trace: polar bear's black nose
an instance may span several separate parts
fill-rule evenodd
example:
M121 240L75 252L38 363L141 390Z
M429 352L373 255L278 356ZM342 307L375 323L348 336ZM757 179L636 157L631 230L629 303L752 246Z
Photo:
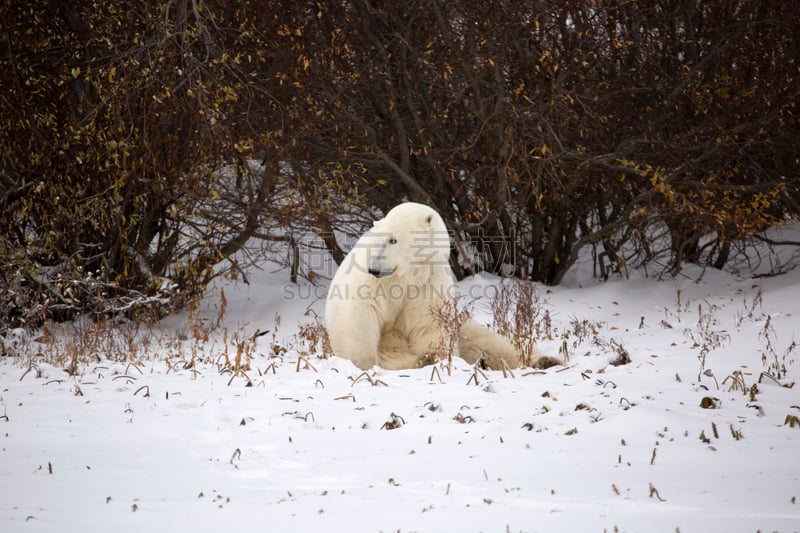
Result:
M388 271L375 268L369 268L368 271L370 274L377 278L381 278L390 275L395 271L393 270Z

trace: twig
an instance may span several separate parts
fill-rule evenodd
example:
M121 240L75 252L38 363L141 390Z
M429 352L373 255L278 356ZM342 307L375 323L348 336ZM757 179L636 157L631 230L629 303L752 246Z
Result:
M481 356L476 362L473 366L473 372L467 383L468 386L474 379L476 387L479 383L478 374L482 376L484 380L488 381L488 377L479 367L483 359Z
M510 374L511 378L515 378L515 376L513 372L504 359L502 360L501 361L503 366L502 371L504 379L505 378L507 378L507 373Z
M659 501L663 502L667 501L661 497L658 491L652 484L653 483L649 483L649 494L650 498L656 497Z
M298 359L296 367L296 372L300 372L301 368L301 362L304 363L303 370L308 370L309 368L315 372L318 372L316 368L311 364L305 356L301 355Z
M353 382L351 386L352 387L357 383L362 380L362 378L366 379L372 386L382 385L388 387L388 384L383 381L379 379L374 379L369 375L367 371L364 371L355 378L348 376L348 379L351 379Z

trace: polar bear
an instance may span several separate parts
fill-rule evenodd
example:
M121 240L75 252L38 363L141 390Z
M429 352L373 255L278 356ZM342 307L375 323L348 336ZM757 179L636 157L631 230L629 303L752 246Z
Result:
M435 210L423 204L407 202L393 208L359 239L338 268L329 288L325 312L326 326L334 354L351 360L362 370L375 366L395 370L419 367L445 357L445 341L447 333L441 323L434 318L434 310L456 298L454 277L449 265L450 238L443 220ZM521 357L508 339L485 328L468 318L457 332L458 355L473 365L480 359L491 369L513 368L521 365ZM532 364L541 368L561 364L559 360L538 354Z

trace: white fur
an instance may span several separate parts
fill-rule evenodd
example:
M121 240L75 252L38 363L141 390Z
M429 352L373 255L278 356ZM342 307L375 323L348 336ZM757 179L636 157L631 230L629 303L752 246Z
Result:
M361 237L339 267L329 289L326 306L326 324L332 348L336 355L352 360L359 368L368 369L376 365L388 369L414 368L446 356L443 350L447 333L431 311L455 298L454 277L449 266L450 239L445 225L438 213L430 207L415 203L403 203L390 210L384 218L375 222L373 227ZM473 364L481 357L490 368L519 367L521 358L509 339L490 331L470 319L465 322L458 333L458 355ZM548 366L559 361L541 356L542 365L534 361L534 366Z

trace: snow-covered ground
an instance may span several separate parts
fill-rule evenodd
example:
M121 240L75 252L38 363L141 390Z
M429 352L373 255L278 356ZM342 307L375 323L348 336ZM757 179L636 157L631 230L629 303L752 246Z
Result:
M209 295L201 316L173 316L147 330L123 333L135 362L107 361L101 346L30 343L19 356L0 359L0 531L460 531L800 531L800 395L798 351L792 348L800 318L800 268L776 277L742 278L719 272L689 269L677 280L636 279L536 289L552 319L551 338L539 344L545 353L569 352L568 366L544 371L478 372L462 361L414 370L361 372L348 361L302 354L304 346L294 337L298 324L313 322L309 309L321 314L325 286L289 285L285 273L252 272L250 285L226 283ZM234 374L224 369L224 360L235 358L234 342L259 330L272 330L241 353L253 355L249 370ZM484 276L462 282L459 289L468 296L491 295L498 280ZM86 358L75 377L52 363L57 350ZM486 297L472 306L477 319L492 322ZM202 339L223 305L220 289L225 293L224 322ZM629 365L609 365L623 351L631 357ZM274 314L282 316L276 333Z

